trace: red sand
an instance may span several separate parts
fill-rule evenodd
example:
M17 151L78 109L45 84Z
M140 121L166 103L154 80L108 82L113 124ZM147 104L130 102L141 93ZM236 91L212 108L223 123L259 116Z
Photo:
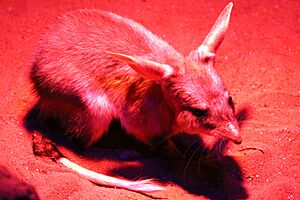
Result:
M227 84L237 104L249 103L253 109L253 118L243 130L244 142L240 145L230 144L230 149L221 167L222 175L221 180L215 172L221 172L218 168L206 173L198 169L197 165L189 167L184 177L185 162L181 164L182 168L176 163L172 166L180 169L175 173L156 159L144 159L128 162L117 160L118 150L98 148L95 147L79 155L65 148L64 153L70 158L90 169L109 174L134 178L140 175L157 178L166 185L166 191L152 194L155 197L173 199L236 199L240 198L259 199L300 199L300 188L299 171L300 157L299 153L300 111L300 2L279 0L261 1L235 1L229 31L218 53L216 69ZM191 50L197 48L227 1L181 1L177 0L159 1L78 1L50 1L2 0L0 4L0 75L0 93L2 97L0 101L0 147L1 155L0 164L6 166L15 175L35 187L41 199L148 199L149 197L124 190L103 187L95 185L50 160L33 156L31 135L23 125L23 119L35 102L37 97L32 93L28 77L31 53L41 31L55 16L77 8L96 8L112 11L140 22L156 34L162 37L185 55ZM199 173L205 176L205 183L193 180ZM218 179L216 184L213 179Z

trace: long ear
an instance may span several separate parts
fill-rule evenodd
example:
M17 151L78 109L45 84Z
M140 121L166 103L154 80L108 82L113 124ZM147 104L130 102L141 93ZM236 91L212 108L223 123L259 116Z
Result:
M106 52L114 58L127 63L131 68L143 76L149 79L157 81L161 80L169 76L174 72L173 68L169 65L165 64L163 64L153 61L137 56L131 56L123 54L106 51Z
M220 15L219 16L214 25L199 48L198 49L199 52L213 53L214 55L216 52L216 51L222 42L224 38L226 31L227 31L230 18L231 11L233 6L233 4L231 1L224 9Z

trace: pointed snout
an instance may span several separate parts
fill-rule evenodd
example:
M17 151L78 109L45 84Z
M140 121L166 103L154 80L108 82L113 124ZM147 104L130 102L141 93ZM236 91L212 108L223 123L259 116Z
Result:
M240 131L239 126L237 122L236 123L228 122L226 125L224 132L223 131L222 135L236 144L241 144L242 142L242 138L240 134Z

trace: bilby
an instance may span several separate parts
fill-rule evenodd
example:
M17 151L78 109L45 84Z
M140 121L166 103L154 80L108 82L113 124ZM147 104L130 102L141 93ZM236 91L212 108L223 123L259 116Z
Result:
M235 117L233 101L224 83L218 75L213 67L217 50L221 43L227 30L233 3L229 3L220 15L211 30L198 49L191 51L187 57L182 56L170 45L141 25L131 20L112 13L91 9L83 9L70 12L60 17L44 30L34 52L32 72L30 76L40 101L40 119L51 116L58 119L69 134L82 140L86 147L92 146L107 131L112 120L117 119L128 133L145 144L152 145L156 138L168 138L182 132L203 135L211 135L217 138L223 137L238 144L242 142L238 123ZM124 180L95 173L82 168L63 157L59 157L60 161L65 165L77 171L89 179L97 183L143 192L150 192L164 189L151 180L133 181ZM175 145L169 144L170 148Z

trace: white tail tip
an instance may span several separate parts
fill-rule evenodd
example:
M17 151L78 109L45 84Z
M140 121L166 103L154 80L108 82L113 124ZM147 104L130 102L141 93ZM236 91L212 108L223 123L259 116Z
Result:
M146 193L159 191L164 190L164 188L156 183L154 179L149 179L133 181L117 178L98 173L95 172L82 167L69 160L63 157L58 159L63 165L71 169L92 182L98 184L112 187L116 187L126 189L132 191Z

